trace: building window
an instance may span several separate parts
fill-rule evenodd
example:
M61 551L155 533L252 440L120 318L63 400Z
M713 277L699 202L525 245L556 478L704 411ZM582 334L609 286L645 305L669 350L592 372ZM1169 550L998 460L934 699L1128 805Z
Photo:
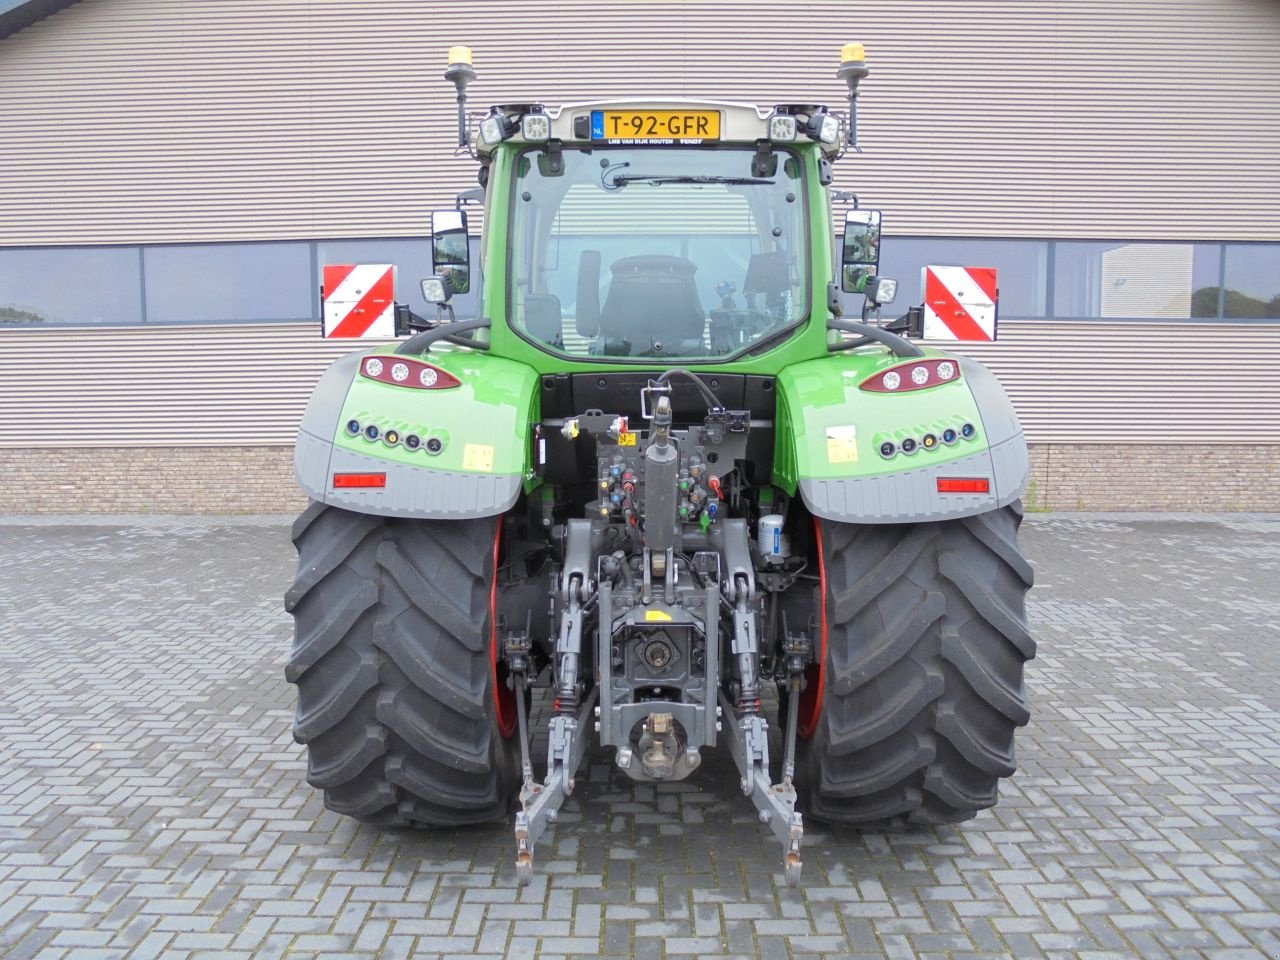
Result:
M899 296L892 310L923 302L923 267L929 266L993 267L997 269L1000 315L1002 319L1041 318L1046 316L1049 252L1049 242L1036 240L1004 240L949 238L898 238L887 236L883 244L879 273L899 280Z
M1222 253L1219 244L1098 241L1058 241L1054 243L1054 300L1052 314L1055 318L1082 319L1171 319L1213 318L1217 316L1216 290ZM1207 288L1215 288L1211 297L1200 292Z
M0 248L0 330L47 325L82 326L169 323L319 321L320 270L325 264L392 263L397 266L396 299L421 316L434 319L437 309L422 299L419 281L430 274L431 243L426 237L115 247L44 247ZM1151 241L1017 240L886 236L878 272L900 282L898 298L882 314L895 318L922 301L921 268L927 265L989 266L998 269L1001 319L1184 320L1280 321L1280 243L1186 243ZM453 297L452 305L459 320L481 315L480 242L471 238L472 292ZM861 295L841 294L846 317L858 317L862 308ZM552 287L569 311L577 290ZM704 306L715 299L704 291Z
M211 244L144 248L144 274L146 297L146 322L210 322L255 320L305 320L314 316L311 292L311 259L309 243L277 243Z
M1228 244L1225 251L1224 290L1223 304L1225 319L1280 319L1280 244L1268 244Z
M139 271L139 251L137 247L100 247L96 248L46 248L0 249L0 329L31 325L88 325L137 323L141 315L141 289Z

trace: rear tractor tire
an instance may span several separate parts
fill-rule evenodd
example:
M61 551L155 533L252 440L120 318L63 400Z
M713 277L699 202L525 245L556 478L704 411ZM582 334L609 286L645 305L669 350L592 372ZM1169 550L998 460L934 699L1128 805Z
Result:
M996 804L998 781L1015 771L1014 732L1030 719L1023 681L1024 663L1036 654L1025 615L1025 595L1033 581L1032 569L1019 550L1016 537L1023 510L1019 503L966 519L908 525L856 525L820 521L817 527L824 595L825 657L821 671L810 669L809 686L802 696L797 781L805 814L825 822L868 830L890 830L963 821Z
M293 539L299 554L297 576L286 596L286 608L295 618L295 638L285 677L299 688L294 738L308 748L308 782L323 790L327 808L379 826L448 827L502 819L511 811L518 777L510 694L496 682L492 622L498 518L451 521L405 520L366 515L314 502L294 523Z

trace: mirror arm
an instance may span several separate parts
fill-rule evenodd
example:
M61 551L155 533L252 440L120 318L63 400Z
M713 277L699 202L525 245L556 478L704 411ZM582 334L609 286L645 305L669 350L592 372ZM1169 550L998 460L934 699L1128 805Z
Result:
M406 304L394 303L394 323L396 336L403 336L407 334L431 329L437 324L416 313Z
M829 345L828 349L830 353L852 350L871 345L874 341L867 337L860 337L856 339L842 342L838 344Z
M828 345L829 352L837 352L856 348L873 342L877 342L889 347L892 353L900 357L922 357L926 355L921 348L900 336L883 328L858 322L832 319L828 323L828 329L860 335L859 339L845 343Z
M458 345L488 350L490 344L477 342L456 335L482 329L489 329L493 323L490 318L484 317L456 323L443 324L417 334L400 344L396 349L396 354L411 355L427 353L433 343L443 339Z
M907 337L919 338L923 336L923 305L909 307L907 313L885 326L888 331Z

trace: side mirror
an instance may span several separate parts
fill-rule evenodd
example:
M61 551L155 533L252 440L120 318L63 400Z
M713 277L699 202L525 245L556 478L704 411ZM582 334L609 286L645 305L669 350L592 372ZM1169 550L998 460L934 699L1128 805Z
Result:
M846 215L842 247L841 268L842 290L853 293L864 292L868 281L875 275L879 257L881 214L878 210L851 210Z
M427 281L423 281L423 293L428 302L444 303L453 293L468 293L470 288L469 253L469 238L465 211L459 210L433 211L432 218L432 254L433 280L440 280L445 298L436 301L428 292Z

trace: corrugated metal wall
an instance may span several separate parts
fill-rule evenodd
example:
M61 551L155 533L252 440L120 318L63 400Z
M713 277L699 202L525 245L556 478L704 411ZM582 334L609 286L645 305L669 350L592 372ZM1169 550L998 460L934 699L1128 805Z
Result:
M0 334L0 447L236 445L291 444L307 397L322 368L353 345L320 340L314 325L275 324L105 329L91 333L54 329ZM1104 323L1010 322L1001 326L1001 341L988 345L966 345L959 352L975 356L992 367L1006 385L1032 442L1145 443L1274 443L1280 431L1280 325L1162 323L1120 325Z
M480 75L472 103L538 98L551 103L649 92L763 101L842 100L834 73L841 42L866 42L873 71L860 99L863 154L838 166L838 182L888 213L894 234L1280 240L1280 5L1269 0L982 0L974 3L895 0L592 2L558 0L428 3L417 0L85 0L0 42L0 246L422 235L429 211L474 182L474 164L452 156L453 91L440 77L448 44L473 45ZM0 447L290 443L305 399L321 367L349 345L323 344L302 324L0 331ZM1008 323L1001 344L973 349L1006 380L1034 441L1251 442L1280 435L1280 325Z
M429 210L474 181L472 164L450 158L454 119L451 87L440 78L448 44L472 44L481 78L471 87L475 104L534 98L551 102L651 92L752 100L842 101L843 87L834 76L840 44L853 38L867 44L872 72L860 100L864 154L839 166L840 185L858 189L865 203L889 210L895 233L925 235L1280 239L1280 5L1270 0L984 0L980 2L708 0L609 2L574 0L217 0L83 0L0 43L0 244L406 235L420 232Z

